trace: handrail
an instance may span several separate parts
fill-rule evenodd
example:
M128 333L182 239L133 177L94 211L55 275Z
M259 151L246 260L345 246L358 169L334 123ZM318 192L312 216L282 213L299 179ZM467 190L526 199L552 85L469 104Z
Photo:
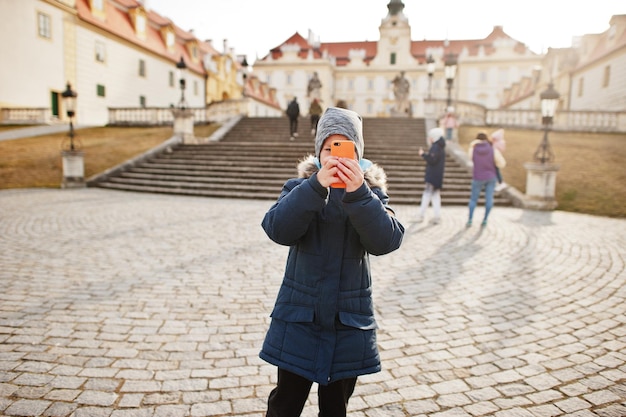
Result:
M506 128L542 129L540 110L504 109L487 109L479 104L459 101L454 104L459 124L481 126L494 126ZM552 126L552 130L565 131L620 133L626 133L626 112L620 111L561 111L556 114ZM109 120L108 126L131 126L172 125L174 120L171 107L126 107L124 108L108 108ZM248 111L246 99L232 99L213 103L205 107L189 108L194 113L194 124L221 123L239 115L247 115ZM49 108L0 108L0 124L49 124L53 122L47 115L51 114ZM446 106L445 100L432 99L423 101L428 109L437 109L430 117L439 118L443 116Z

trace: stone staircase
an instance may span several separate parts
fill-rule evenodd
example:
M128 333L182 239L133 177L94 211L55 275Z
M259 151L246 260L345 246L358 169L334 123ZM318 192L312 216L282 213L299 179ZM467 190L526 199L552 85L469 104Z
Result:
M288 122L286 118L243 118L219 141L197 144L178 144L117 170L111 175L104 175L91 182L90 186L122 190L201 196L276 200L285 180L296 176L296 165L301 158L313 152L314 143L308 119L300 118L298 136L294 141L289 140ZM418 155L418 148L425 145L425 119L394 118L364 119L365 157L383 166L388 176L390 200L392 204L419 204L424 186L424 176L425 162ZM469 199L471 179L471 172L448 154L442 197L442 205L466 205ZM502 196L496 196L496 205L511 205L511 201Z

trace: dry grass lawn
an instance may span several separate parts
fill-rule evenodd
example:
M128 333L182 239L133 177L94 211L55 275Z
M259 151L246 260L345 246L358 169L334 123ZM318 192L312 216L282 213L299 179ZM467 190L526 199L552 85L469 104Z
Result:
M563 132L551 131L548 137L555 158L554 163L559 166L556 179L556 197L558 204L558 210L613 217L626 218L626 134L600 134ZM506 150L504 155L508 165L502 170L504 181L512 185L520 191L525 193L526 181L526 171L523 164L531 161L543 138L543 131L505 129ZM465 149L480 130L492 133L496 128L461 127L459 131L459 144Z
M557 174L556 195L559 210L622 218L626 218L626 134L602 134L550 132L549 138L552 149L556 157L555 163L561 167ZM67 132L52 135L23 139L0 141L0 189L45 187L50 188L59 188L62 180L61 149L63 142L67 140ZM172 137L172 126L143 128L109 127L82 129L76 132L85 154L85 177L90 177L144 152ZM526 173L523 163L530 162L543 137L543 131L505 129L507 167L502 171L505 181L525 193ZM491 133L496 128L460 127L459 132L459 144L465 149L480 129ZM208 137L219 125L196 126L195 131L196 136ZM16 127L0 127L1 131Z
M0 141L0 189L19 188L59 188L63 179L61 150L69 141L67 132L30 138ZM85 179L104 171L144 152L158 145L172 137L173 131L171 126L162 127L102 127L76 130L75 144L80 144L84 155ZM219 126L213 125L197 126L193 132L198 136L208 137Z

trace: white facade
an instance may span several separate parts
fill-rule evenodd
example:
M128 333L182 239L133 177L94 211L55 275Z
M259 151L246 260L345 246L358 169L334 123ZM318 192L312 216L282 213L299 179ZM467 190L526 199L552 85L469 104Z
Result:
M3 16L1 33L0 54L2 61L0 68L0 105L40 107L51 107L51 96L55 94L60 100L60 93L65 89L66 79L66 70L64 58L64 19L65 13L60 9L44 1L34 0L21 0L17 1L3 0L0 4L0 16ZM49 22L43 24L44 36L39 34L39 18ZM49 27L49 32L44 29Z
M241 98L244 86L240 67L231 49L219 54L208 42L203 42L153 11L146 10L141 0L103 0L99 3L88 0L0 0L0 39L0 54L4 65L0 66L0 106L3 117L11 111L19 115L21 110L37 114L36 118L6 118L7 122L50 122L67 119L61 95L68 83L77 94L75 123L83 125L103 125L109 122L109 108L166 108L179 105L181 100L180 75L176 65L183 56L187 66L184 96L186 107L200 108L216 101ZM277 109L265 96L258 102ZM251 95L250 100L260 99ZM210 89L207 80L211 80Z
M596 62L594 64L576 71L572 75L570 106L571 110L623 111L626 107L626 47L622 54L614 54Z
M77 31L76 47L78 72L75 90L79 93L77 119L80 123L90 125L102 125L108 122L108 107L160 107L177 106L181 97L181 92L176 68L170 60L165 59L129 44L101 35L87 27L80 27ZM204 78L198 74L187 72L186 79L185 99L188 107L204 107ZM96 58L96 49L101 52L104 47L104 62ZM143 67L143 75L140 74L140 67ZM104 96L101 95L104 88Z

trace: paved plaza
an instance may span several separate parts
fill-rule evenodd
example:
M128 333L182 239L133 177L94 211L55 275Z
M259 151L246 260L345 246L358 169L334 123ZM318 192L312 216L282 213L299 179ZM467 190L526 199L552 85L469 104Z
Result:
M272 202L156 195L88 188L74 190L42 189L0 190L0 416L146 417L264 416L266 398L276 380L276 368L257 358L289 250L268 240L259 223ZM416 224L417 206L396 206L397 215L407 229L402 247L390 255L371 258L383 371L360 378L348 409L350 417L461 417L626 416L626 220L567 213L495 207L488 226L466 228L467 207L443 207L441 225ZM315 388L302 416L317 417ZM479 220L484 208L478 206L474 218Z

